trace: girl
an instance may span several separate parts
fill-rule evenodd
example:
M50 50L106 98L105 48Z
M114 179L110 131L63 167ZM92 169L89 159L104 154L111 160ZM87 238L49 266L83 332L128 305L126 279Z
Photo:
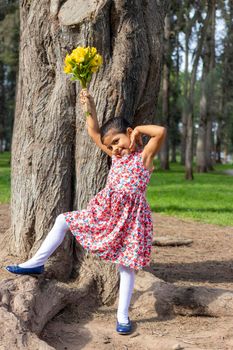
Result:
M128 310L134 286L135 271L148 265L150 261L152 234L152 223L150 209L145 197L146 188L153 170L153 158L158 151L165 137L165 128L154 125L137 126L134 130L124 118L113 118L109 120L99 129L94 100L87 90L83 89L80 94L80 101L87 118L87 127L89 135L97 145L112 158L112 165L107 180L106 187L102 190L89 202L87 209L63 213L58 216L53 227L37 252L32 258L22 264L5 267L9 272L20 274L41 274L44 270L44 265L49 257L62 242L67 231L70 230L80 244L86 249L97 255L104 260L118 264L120 279L119 299L116 330L121 334L129 334L132 329L131 322L128 316ZM142 146L141 137L143 133L151 138L143 150L137 145Z

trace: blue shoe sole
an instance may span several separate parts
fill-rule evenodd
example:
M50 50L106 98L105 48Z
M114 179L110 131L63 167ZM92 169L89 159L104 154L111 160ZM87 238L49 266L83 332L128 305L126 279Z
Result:
M38 267L32 268L22 268L17 265L8 265L10 266L6 266L4 269L10 273L21 275L24 275L37 276L43 273L44 271L44 265Z
M116 328L117 333L121 335L128 335L132 333L132 325L130 319L129 320L128 324L122 324L117 321Z

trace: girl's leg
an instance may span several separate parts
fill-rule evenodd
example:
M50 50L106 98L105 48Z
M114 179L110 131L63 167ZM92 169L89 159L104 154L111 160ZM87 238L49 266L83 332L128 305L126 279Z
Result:
M119 298L117 314L117 318L119 323L128 323L128 311L130 304L132 293L134 288L135 274L134 269L121 265L119 266L120 278Z
M25 268L32 268L40 266L45 264L45 263L49 257L56 249L62 242L68 229L68 226L66 222L63 214L61 214L56 217L55 223L51 230L46 237L41 246L34 256L32 258L25 262L21 264L19 264L20 267Z

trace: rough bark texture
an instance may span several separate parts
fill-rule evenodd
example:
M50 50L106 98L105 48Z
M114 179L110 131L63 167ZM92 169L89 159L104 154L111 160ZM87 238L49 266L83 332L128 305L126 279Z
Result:
M215 0L211 0L208 4L210 14L209 18L209 22L207 24L208 28L206 33L205 46L203 54L203 61L202 84L202 94L200 102L200 119L198 132L197 149L197 158L196 156L197 170L199 172L206 172L212 169L212 162L211 158L212 148L212 104L211 102L213 98L213 71L215 64L215 16L216 8Z
M189 83L188 85L189 76L188 78L189 72L189 43L192 31L192 26L195 22L196 18L196 14L195 14L192 19L187 21L187 23L185 23L185 59L184 80L184 87L183 98L182 119L182 124L181 145L181 165L185 165L186 142L187 140L187 116L189 108L188 101L188 97Z
M208 64L206 61L206 55L203 59L202 85L202 93L200 101L200 119L198 131L197 145L196 154L197 172L207 172L206 157L206 141L207 119L207 93L206 80L208 72Z
M77 0L25 1L20 2L21 32L18 85L12 149L11 227L8 232L8 242L11 238L11 252L24 259L33 255L53 225L57 215L64 212L84 208L91 197L104 187L109 166L107 156L101 153L88 137L85 126L85 118L81 112L78 100L80 85L71 82L63 72L63 68L65 55L77 46L95 46L103 56L104 63L100 71L93 78L90 88L96 102L100 125L110 117L122 115L130 120L134 125L153 122L159 88L162 62L162 48L165 11L165 1L135 1L111 0L91 1ZM103 304L113 303L118 287L118 281L114 266L84 253L80 247L73 242L71 235L67 235L65 241L50 261L50 270L57 279L68 280L70 276L77 278L90 274L95 285L96 293ZM39 332L44 323L64 306L63 299L67 296L66 292L54 298L51 306L44 310L41 303L48 294L52 282L48 281L48 291L41 295L39 291L47 286L46 281L42 279L42 284L35 284L28 290L29 306L34 309L34 298L38 298L38 302L42 309L38 328L33 322L33 316L28 309L23 311L23 324L33 332ZM20 278L12 282L12 290L17 289L19 284L26 280ZM14 319L14 329L18 328L18 320ZM27 294L22 285L22 296ZM21 299L19 303L24 309L24 303ZM9 312L11 313L12 302L10 302Z
M158 237L158 236L153 240L152 245L155 246L178 246L189 245L193 243L193 240L180 237L179 238L175 238L171 236L170 238L169 236L163 237L164 236Z
M21 32L19 78L15 120L12 149L12 195L11 208L12 224L9 233L12 238L12 252L25 258L35 252L54 223L56 216L62 212L84 208L89 200L104 186L109 167L107 159L88 137L85 125L85 121L78 102L79 84L70 82L68 77L63 72L63 63L65 55L78 45L94 45L103 56L104 63L98 74L94 76L90 88L95 98L100 125L112 116L123 115L135 124L150 123L154 121L156 102L160 82L165 2L149 1L145 2L137 1L104 0L96 2L79 0L57 1L31 1L21 1ZM59 272L57 278L68 278L73 269L73 253L71 237L67 237L66 241L53 259ZM88 257L88 262L92 261L92 257Z
M165 18L165 22L164 35L165 39L164 44L165 49L164 50L164 62L163 67L162 90L162 105L163 121L163 125L167 128L169 134L169 120L170 118L169 112L170 113L169 103L170 81L170 66L169 62L171 54L170 43L171 28L170 17L168 14ZM162 146L160 153L160 167L164 170L169 170L169 135L168 134Z
M215 30L216 24L216 0L211 0L209 4L211 15L209 29L208 34L210 50L210 80L211 88L209 92L212 96L214 95L213 84L213 73L215 66L216 57L215 56L215 34L216 28ZM213 143L213 130L212 132L213 124L213 116L214 110L212 105L210 102L210 105L207 126L207 138L206 149L207 169L210 170L214 170L213 165L213 159L212 155L214 151Z
M190 87L188 95L188 103L189 109L186 117L187 123L187 136L186 142L185 165L185 178L188 180L193 180L193 123L193 115L194 97L194 93L198 63L202 52L203 46L204 41L211 13L209 7L203 26L200 30L200 35L198 41L197 48L193 64L191 75Z

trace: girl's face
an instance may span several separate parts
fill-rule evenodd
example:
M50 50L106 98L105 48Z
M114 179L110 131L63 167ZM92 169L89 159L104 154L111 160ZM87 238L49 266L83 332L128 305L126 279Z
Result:
M113 155L118 156L116 157L121 157L132 152L130 151L129 147L131 142L130 140L130 136L133 130L132 128L127 128L127 130L126 134L122 133L119 133L114 129L109 130L107 134L105 135L103 139L103 143L108 149L112 151Z

